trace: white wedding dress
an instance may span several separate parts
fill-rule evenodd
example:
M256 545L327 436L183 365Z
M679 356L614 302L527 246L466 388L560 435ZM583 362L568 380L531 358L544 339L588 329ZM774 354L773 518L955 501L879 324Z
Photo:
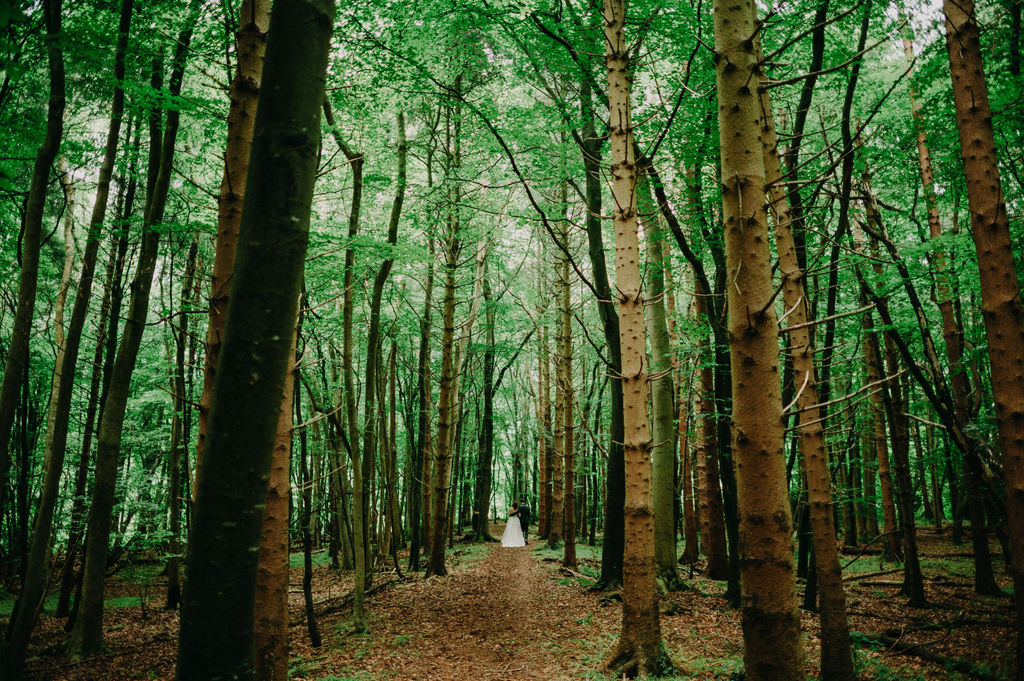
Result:
M513 515L509 517L505 530L502 536L501 543L502 547L524 547L526 545L522 531L520 520L518 516Z

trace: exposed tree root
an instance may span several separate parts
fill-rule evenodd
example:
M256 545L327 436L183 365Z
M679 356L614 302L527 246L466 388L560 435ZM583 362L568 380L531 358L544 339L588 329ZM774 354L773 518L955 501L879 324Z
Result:
M620 641L603 665L604 670L612 674L614 678L636 678L661 677L674 672L675 668L663 644L659 643L652 651L650 646L636 646L632 642Z

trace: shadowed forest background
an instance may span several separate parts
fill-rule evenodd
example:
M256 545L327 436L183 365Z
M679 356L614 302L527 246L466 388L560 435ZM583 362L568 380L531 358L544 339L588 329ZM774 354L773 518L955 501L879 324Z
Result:
M43 679L613 679L625 676L763 681L886 679L1024 679L1024 445L1024 320L1020 291L1024 149L1021 0L886 1L620 0L189 0L15 0L0 5L0 617L0 680ZM495 543L516 500L532 507L529 546L507 550Z

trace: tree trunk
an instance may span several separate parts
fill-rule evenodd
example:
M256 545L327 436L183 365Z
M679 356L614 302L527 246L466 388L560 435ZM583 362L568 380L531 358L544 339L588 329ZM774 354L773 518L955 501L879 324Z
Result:
M673 371L673 356L669 338L665 299L665 274L667 263L664 252L664 233L646 175L641 175L638 181L637 196L641 220L644 224L644 237L647 253L648 281L646 313L646 328L651 347L650 372L656 376L652 383L652 413L651 434L653 442L652 461L652 492L654 509L655 557L658 585L664 591L677 591L684 587L677 571L675 507L675 444L676 440Z
M814 363L814 348L810 325L812 320L804 273L799 265L788 202L784 189L775 125L768 90L762 89L760 97L763 116L761 138L769 204L775 224L775 233L784 302L790 321L787 329L794 381L798 391L795 401L797 409L797 431L807 487L807 499L812 537L816 584L821 594L821 669L819 678L823 681L855 681L849 629L833 513L833 498L827 451ZM758 60L762 59L759 40L756 47Z
M457 359L453 357L456 273L461 247L457 202L453 200L447 220L447 232L444 237L443 248L445 258L444 271L444 287L442 309L442 358L439 385L436 469L434 481L430 563L427 569L427 575L446 575L445 559L447 516L447 504L452 465L453 434L458 403L457 396L453 394L457 389L455 377ZM456 132L455 136L457 157L460 110L455 104ZM455 90L460 90L461 74L456 79Z
M557 302L557 328L555 338L554 375L555 398L552 446L549 458L550 468L549 480L551 488L547 544L550 549L558 549L563 539L564 504L566 457L569 453L571 438L566 439L566 425L571 416L567 413L569 390L566 368L569 364L570 340L567 336L571 331L570 323L569 282L569 265L566 250L568 246L568 234L567 223L563 220L558 222L556 235L559 243L555 259L555 284L554 297ZM561 184L561 203L564 208L567 201L566 181Z
M430 527L424 521L429 505L430 438L429 434L430 408L432 385L430 381L431 323L433 304L434 257L433 241L430 239L430 253L428 259L428 268L424 289L424 311L420 326L420 340L418 358L417 383L418 416L417 423L416 445L413 451L412 474L409 484L410 488L409 521L411 531L410 564L410 571L420 571L420 547L425 536L424 527Z
M23 376L27 369L27 361L37 288L43 217L51 167L57 155L62 137L65 106L65 69L60 40L63 0L46 0L43 4L47 36L45 40L49 71L49 94L44 137L35 157L31 182L25 207L19 251L21 268L15 314L0 391L0 509L7 509L6 493L11 461L10 442ZM27 641L28 632L27 628L24 635Z
M602 7L605 33L605 58L608 76L609 129L616 252L617 298L620 327L621 373L625 435L623 442L626 471L625 528L622 599L623 607L621 632L617 645L603 665L614 676L661 675L673 667L662 643L656 579L650 455L651 445L647 411L646 335L644 325L635 190L638 172L633 143L633 126L630 99L631 80L628 49L624 29L626 9L624 0L604 0Z
M560 246L559 251L558 284L559 334L557 353L557 389L562 415L558 427L562 430L560 455L556 452L561 481L556 473L555 485L561 484L560 494L561 526L559 530L565 543L562 565L572 569L577 569L576 544L575 459L574 425L575 421L575 393L573 383L572 328L572 312L570 270L567 253L570 245L568 219L558 222ZM567 183L562 181L562 205L568 209Z
M198 681L230 678L249 681L253 680L253 615L257 560L267 483L279 424L284 386L293 342L319 142L321 107L334 11L331 1L277 0L271 21L264 74L265 92L256 123L238 253L232 277L233 285L223 340L189 546L176 676L179 680Z
M728 558L724 520L724 510L719 473L719 459L717 435L718 430L715 397L714 364L715 356L705 333L698 342L698 360L700 364L698 383L698 395L697 462L700 533L703 551L707 559L706 575L712 580L725 580L728 576ZM708 294L698 282L694 300L695 316L699 320L708 316L707 301Z
M493 413L495 340L494 331L496 311L493 305L489 278L485 275L483 285L486 343L483 360L483 412L481 422L479 441L479 450L475 480L476 484L473 522L474 534L479 540L493 541L489 529L489 506L491 497L493 456L494 426Z
M605 342L609 373L615 377L621 370L621 355L619 335L619 321L608 278L602 231L602 200L601 149L604 141L596 134L589 71L584 74L581 90L581 109L585 146L581 151L585 171L586 223L589 256L597 298L597 307ZM624 455L622 443L624 439L622 382L612 379L610 387L610 416L605 480L604 529L599 586L610 590L621 584L624 546Z
M182 491L180 473L183 462L187 440L184 432L185 412L189 409L185 385L186 359L185 352L188 335L189 316L186 306L193 291L198 243L194 238L191 244L181 290L180 316L177 330L173 332L175 344L175 363L172 375L172 395L173 411L168 465L169 528L168 558L166 569L168 580L166 610L177 610L180 603L181 504Z
M304 564L302 585L304 601L304 612L307 624L307 629L312 647L319 648L322 642L316 620L312 590L312 539L311 534L312 484L307 454L307 428L302 428L299 432L300 451L301 513L300 523L303 546L303 558ZM295 420L302 423L302 414L301 391L298 387L300 371L296 366L295 371Z
M741 540L742 614L745 671L748 681L796 681L805 678L796 596L789 497L785 482L782 415L778 360L778 326L775 314L765 206L765 178L760 139L761 106L754 86L761 79L752 41L757 25L753 0L731 3L718 0L714 6L716 66L721 147L723 209L732 386L733 457L736 461Z
M1000 183L992 125L992 112L989 104L977 21L972 0L957 3L947 0L942 4L946 17L946 40L956 113L956 129L960 140L971 213L971 225L981 278L981 303L991 367L992 387L1006 489L1007 508L1012 552L1010 563L1017 606L1017 679L1024 679L1024 392L1020 390L1024 360L1024 315L1010 235L1010 223Z
M948 266L945 249L941 246L935 249L931 259L936 301L940 310L955 407L955 416L962 429L971 418L970 391L967 368L963 363L963 333L957 319L950 290ZM967 501L972 524L972 539L975 574L975 592L984 595L997 595L1002 594L993 575L988 544L988 534L984 524L983 495L983 483L975 459L977 452L969 451L963 454L968 463L966 472ZM916 89L912 85L910 91L911 109L916 135L919 164L928 217L929 235L932 239L941 239L943 231L934 184L934 177L924 121ZM913 43L908 37L903 37L904 51L909 61L914 60ZM933 500L938 507L942 503L936 495Z
M538 538L548 539L551 524L553 453L553 438L550 401L550 354L548 346L548 330L546 325L541 325L538 335L538 453L539 505ZM539 286L540 297L542 301L546 294L543 287ZM539 273L539 281L543 281Z
M150 115L150 146L147 185L148 192L142 241L124 328L113 366L98 432L95 476L88 525L88 540L83 568L82 595L69 646L70 655L75 659L99 652L103 647L104 582L120 449L129 390L147 319L150 294L157 259L160 234L156 228L162 221L172 173L174 148L180 116L177 110L168 111L165 130L161 133L160 110L154 107ZM178 38L168 92L174 97L180 93L192 30L192 21ZM162 68L159 58L153 64L153 90L161 90ZM192 13L199 6L194 3Z
M290 477L294 398L295 392L295 330L293 329L282 395L263 511L255 588L253 629L254 667L256 681L286 681L288 677L289 648L288 641L289 525Z
M884 539L882 561L900 560L901 554L896 518L895 505L885 427L885 414L883 392L881 388L882 374L881 357L877 334L870 330L874 328L870 313L862 316L863 350L867 367L867 375L868 385L877 386L870 389L870 410L873 429L871 437L876 458L883 517ZM870 513L877 519L876 511L873 505ZM866 298L862 298L862 303L866 303Z
M237 62L234 77L230 85L223 175L218 200L217 232L211 285L202 393L199 405L196 468L200 464L207 435L207 423L230 293L232 272L236 255L260 86L271 0L241 0L236 41Z

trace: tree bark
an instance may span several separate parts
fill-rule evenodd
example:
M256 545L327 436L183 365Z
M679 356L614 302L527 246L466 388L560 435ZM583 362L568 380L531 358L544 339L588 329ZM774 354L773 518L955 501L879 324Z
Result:
M267 484L294 334L318 152L321 107L334 11L331 1L277 0L271 21L264 74L264 92L256 123L233 282L213 400L188 553L176 679L198 681L230 678L249 681L253 680L253 616L257 561Z
M609 125L614 226L616 250L617 300L620 326L621 376L623 403L625 478L626 483L622 602L623 608L621 633L617 645L604 664L605 669L617 676L661 675L673 667L662 643L656 579L654 540L654 512L651 495L650 436L647 409L646 331L644 327L636 199L637 166L633 141L633 125L630 98L631 80L628 49L624 29L626 8L624 0L604 0L602 5L605 37L605 56L608 78Z
M773 290L765 208L765 174L760 141L761 109L756 86L760 81L760 68L751 39L758 27L752 0L730 3L718 0L714 4L716 73L721 151L723 211L733 405L732 454L736 462L741 543L740 554L745 673L748 681L802 681L804 674L796 596L789 497L785 481L782 412L778 360L778 326L773 305Z
M433 243L431 239L427 275L424 287L424 311L420 326L420 340L418 356L417 385L418 410L416 443L412 467L413 474L410 480L409 524L411 529L410 571L420 571L420 548L425 535L424 528L429 526L424 522L429 506L430 438L429 434L431 394L432 390L430 379L431 347L430 343L433 302L434 258Z
M295 329L293 329L281 401L264 505L257 564L254 604L253 637L255 678L259 681L286 681L288 677L289 648L288 640L289 528L290 477L293 421L292 416L295 387Z
M821 595L821 669L819 678L823 681L855 681L851 644L833 514L833 498L824 428L819 407L819 394L814 362L814 348L810 324L812 320L804 273L799 264L787 197L785 193L773 113L767 89L762 89L760 96L762 112L762 147L769 205L773 216L784 304L791 321L787 329L794 381L798 391L795 401L797 409L797 433L805 474L817 588ZM762 60L759 39L757 43L758 60Z
M168 465L168 491L170 519L169 524L168 560L166 566L168 578L166 610L177 610L180 604L181 502L182 491L180 473L183 462L187 440L184 430L186 411L189 407L186 393L185 372L186 350L189 316L186 306L193 292L198 243L193 239L189 250L187 263L181 289L180 315L177 330L173 331L175 351L175 362L171 380L173 410Z
M1024 679L1024 599L1024 537L1024 372L1024 325L1021 300L1009 231L1009 222L1001 186L977 22L972 1L954 2L945 0L946 35L961 151L971 213L972 234L977 251L982 293L982 311L989 348L993 392L1006 490L1006 507L1012 551L1010 564L1015 590L1018 621L1017 634L1017 679Z
M678 591L684 586L677 572L675 505L675 445L676 439L673 370L673 356L669 337L665 299L666 292L665 275L667 264L664 251L664 233L646 175L641 175L636 189L641 221L644 225L644 239L647 252L648 282L645 311L647 331L651 347L650 372L658 377L652 381L652 488L654 511L654 536L656 569L659 588L668 591Z
M271 0L242 0L239 13L239 27L236 33L237 62L234 77L230 85L224 168L218 199L217 233L211 286L203 377L203 389L199 405L196 468L200 465L206 438L208 418L231 286L231 276L235 260L260 86Z

